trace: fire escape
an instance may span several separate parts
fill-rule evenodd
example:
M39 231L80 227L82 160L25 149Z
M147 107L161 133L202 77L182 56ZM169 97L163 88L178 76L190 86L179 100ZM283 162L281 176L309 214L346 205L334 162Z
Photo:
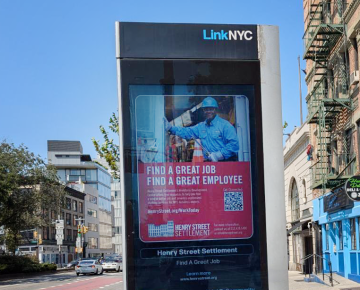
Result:
M305 47L304 59L311 60L313 65L312 74L312 89L306 97L308 108L307 123L316 125L317 146L313 155L314 159L311 168L311 189L322 189L324 194L326 189L335 187L343 183L353 172L355 164L355 156L349 148L349 141L343 133L339 138L338 130L339 124L346 123L348 114L352 109L352 104L349 96L348 63L345 51L342 55L335 49L342 46L344 41L346 32L342 17L346 3L341 0L321 0L313 1L309 0L309 12L307 20L307 27L303 38ZM334 66L334 58L338 60Z

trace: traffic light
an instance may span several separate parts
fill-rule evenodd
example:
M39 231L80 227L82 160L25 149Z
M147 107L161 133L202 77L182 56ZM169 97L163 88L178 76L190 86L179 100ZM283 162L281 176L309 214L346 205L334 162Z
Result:
M82 228L82 233L84 234L88 232L88 227L84 226Z
M42 244L42 238L41 234L38 235L39 239L38 237L38 243L39 245Z
M81 226L79 223L78 228L78 237L81 237Z
M35 231L33 233L33 238L36 239L38 238L38 233L39 232Z

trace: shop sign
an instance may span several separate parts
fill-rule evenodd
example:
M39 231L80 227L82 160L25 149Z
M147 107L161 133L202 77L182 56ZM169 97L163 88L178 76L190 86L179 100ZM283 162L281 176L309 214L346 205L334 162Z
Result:
M347 198L347 196L343 187L341 187L335 190L330 194L324 197L324 212L334 212L341 209L353 207L353 202Z
M360 201L360 176L354 176L352 177L346 181L345 186L345 191L348 198L354 201Z

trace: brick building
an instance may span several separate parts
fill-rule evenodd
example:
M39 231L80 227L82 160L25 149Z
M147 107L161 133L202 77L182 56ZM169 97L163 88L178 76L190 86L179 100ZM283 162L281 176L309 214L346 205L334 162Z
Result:
M356 209L359 205L350 201L345 195L343 186L348 178L358 173L359 168L360 122L360 110L358 105L359 91L359 52L358 48L360 44L360 0L303 0L305 32L304 37L304 58L306 62L306 81L308 89L308 94L306 98L308 109L307 122L310 126L310 142L313 147L312 162L310 169L310 186L313 196L313 228L316 248L315 252L327 259L321 259L315 263L318 268L322 267L322 260L324 261L325 270L329 270L327 261L331 261L333 270L346 277L355 280L360 279L359 222L360 212Z

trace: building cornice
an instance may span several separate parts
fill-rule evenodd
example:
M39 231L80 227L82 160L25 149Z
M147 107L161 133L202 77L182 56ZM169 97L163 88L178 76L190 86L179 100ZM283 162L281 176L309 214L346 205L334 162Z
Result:
M351 18L354 14L360 3L360 0L353 0L349 5L344 13L344 17L345 23L348 23Z
M302 146L305 142L309 141L309 136L310 136L309 132L304 132L301 136L289 150L284 156L284 163Z

